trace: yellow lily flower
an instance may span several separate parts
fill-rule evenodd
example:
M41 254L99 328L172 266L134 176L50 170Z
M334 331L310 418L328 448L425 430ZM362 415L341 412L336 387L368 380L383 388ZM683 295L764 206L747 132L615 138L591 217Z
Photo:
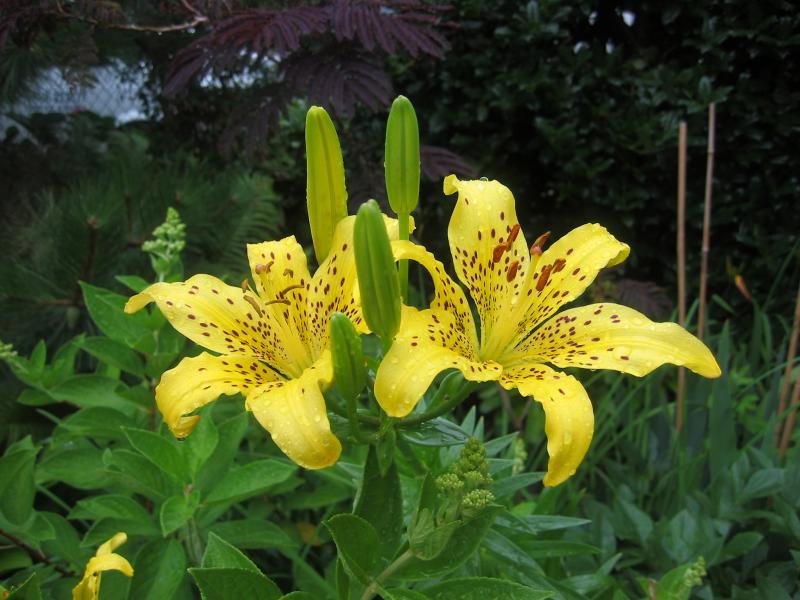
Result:
M205 353L183 360L174 368L164 373L155 393L157 405L167 424L177 437L185 437L193 430L199 417L190 413L221 396L241 393L246 399L246 406L287 456L304 468L317 469L333 465L340 455L341 445L330 429L323 393L330 386L333 375L329 344L329 317L337 311L347 315L361 331L366 331L357 297L356 273L352 242L354 217L348 217L338 222L329 254L312 277L309 273L305 253L293 235L281 240L248 245L248 256L255 289L233 287L210 275L196 275L182 283L156 283L129 299L124 311L134 313L154 301L176 330L196 343L220 355ZM393 239L397 239L397 222L387 218L387 227Z
M126 533L119 532L99 547L94 557L88 561L83 579L78 584L73 590L72 596L73 600L97 600L99 596L101 579L101 572L112 570L119 571L131 578L134 572L129 562L124 557L112 552L127 541Z
M447 231L456 273L469 290L480 316L480 336L462 289L446 273L443 265L422 247L403 241L393 243L396 260L409 259L419 262L430 272L435 286L435 299L426 311L404 306L400 330L376 375L375 392L378 401L389 416L403 417L412 410L437 374L445 369L456 368L470 381L498 381L505 389L515 389L541 403L545 413L549 460L545 486L561 484L575 472L591 442L594 425L593 406L579 381L548 366L614 369L642 377L664 363L682 365L705 377L718 377L721 372L712 354L703 343L674 323L655 323L633 309L610 303L594 304L554 313L583 292L602 268L622 262L630 249L597 224L579 226L543 251L546 235L536 241L530 251L517 221L513 194L497 181L459 181L453 174L444 180L444 194L458 193L458 199Z

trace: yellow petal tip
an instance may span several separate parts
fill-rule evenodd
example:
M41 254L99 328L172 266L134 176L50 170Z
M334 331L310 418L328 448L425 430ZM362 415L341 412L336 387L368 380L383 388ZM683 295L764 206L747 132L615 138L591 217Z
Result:
M443 185L444 195L450 195L457 192L459 180L455 174L452 174L447 176L444 180Z
M144 291L129 298L124 308L124 312L127 314L132 314L137 312L153 301L153 297Z

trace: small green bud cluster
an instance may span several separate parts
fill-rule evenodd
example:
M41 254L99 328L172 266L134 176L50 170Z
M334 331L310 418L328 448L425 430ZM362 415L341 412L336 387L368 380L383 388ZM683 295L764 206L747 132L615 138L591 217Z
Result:
M18 353L14 349L13 344L9 343L4 343L0 340L0 360L9 361L14 359L18 357Z
M494 500L492 492L486 489L493 481L491 477L484 447L477 439L471 438L466 444L458 460L450 466L447 472L436 478L436 486L441 493L446 496L446 500L439 513L439 523L456 519L459 516L472 517L491 504Z
M153 231L153 239L145 241L142 246L142 250L151 255L151 263L156 274L163 280L166 274L170 273L179 263L180 255L186 244L185 225L181 220L178 212L170 206L167 210L166 220Z
M702 585L702 578L706 575L705 562L704 558L701 555L697 560L686 572L684 576L684 587L687 589Z
M524 439L521 436L515 437L513 449L514 452L512 468L512 474L519 474L525 470L525 464L528 456Z

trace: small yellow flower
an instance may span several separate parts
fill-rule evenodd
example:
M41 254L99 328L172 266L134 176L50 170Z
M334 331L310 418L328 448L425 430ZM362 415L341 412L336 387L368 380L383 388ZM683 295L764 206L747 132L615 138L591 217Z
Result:
M246 406L287 456L304 468L315 469L331 466L339 457L342 445L330 430L323 393L330 385L333 377L329 345L329 318L335 312L345 313L361 331L366 331L356 293L356 275L352 241L354 216L340 220L334 234L330 252L313 277L309 273L305 253L293 236L281 240L248 245L248 256L255 289L233 287L210 275L196 275L182 283L155 283L128 301L124 311L133 314L153 301L177 330L196 343L220 355L205 353L183 360L174 368L164 373L156 391L156 401L166 423L177 437L185 437L193 430L199 417L190 413L221 396L241 393L246 399ZM397 240L397 222L387 219L390 235Z
M496 181L460 181L452 174L443 182L446 195L458 192L458 199L449 225L448 236L456 273L469 290L480 315L480 337L463 291L445 272L443 265L422 247L404 241L394 242L395 258L416 260L432 274L436 294L430 308L422 311L404 306L400 331L376 374L375 395L386 413L397 418L410 413L438 372L456 367L471 381L497 380L505 389L515 389L541 403L545 413L549 460L545 485L557 485L573 475L590 445L594 426L593 406L579 381L548 366L614 369L641 377L666 362L684 366L705 377L718 377L721 371L706 345L674 323L655 323L630 308L610 303L594 304L554 313L583 292L602 268L622 262L630 250L596 223L579 226L544 251L545 235L528 248L516 218L514 199L509 189Z
M96 600L99 596L102 572L112 570L119 571L131 578L134 572L129 562L124 557L112 552L127 541L126 533L119 532L99 547L94 557L88 561L83 579L78 584L73 590L73 600Z

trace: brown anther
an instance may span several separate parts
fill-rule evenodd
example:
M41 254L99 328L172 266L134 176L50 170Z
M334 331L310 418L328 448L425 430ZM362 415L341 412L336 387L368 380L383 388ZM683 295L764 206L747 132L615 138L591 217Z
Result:
M255 298L247 295L242 296L246 302L247 301L255 310L259 317L263 317L263 314L258 302Z
M541 250L543 249L549 239L551 232L547 231L539 236L533 243L533 247L537 247Z
M520 265L519 261L515 260L510 264L506 274L506 278L508 282L512 281L516 275Z
M246 279L245 278L242 282L241 287L244 293L245 292L249 291L249 281Z
M284 298L281 298L269 301L263 303L264 307L272 304L282 304L289 305L290 301Z
M278 297L280 298L284 298L285 294L290 291L296 289L301 288L305 287L304 286L298 283L298 284L291 285L279 292Z
M541 256L543 252L541 247L534 245L530 248L530 253L531 257L539 257Z
M553 265L547 265L542 268L540 277L537 279L536 289L538 292L542 292L547 283L550 274L553 268Z
M560 272L564 268L566 264L566 260L561 258L557 258L555 262L553 268L553 272Z
M266 265L259 263L255 265L254 270L257 275L258 275L265 271L266 269Z
M507 249L511 249L511 247L517 236L520 230L520 226L517 222L512 228L509 234L508 238L506 242Z
M494 248L493 253L493 263L498 263L501 259L504 253L507 249L505 244L500 244Z
M293 277L293 270L287 267L283 272L283 276L286 276Z

